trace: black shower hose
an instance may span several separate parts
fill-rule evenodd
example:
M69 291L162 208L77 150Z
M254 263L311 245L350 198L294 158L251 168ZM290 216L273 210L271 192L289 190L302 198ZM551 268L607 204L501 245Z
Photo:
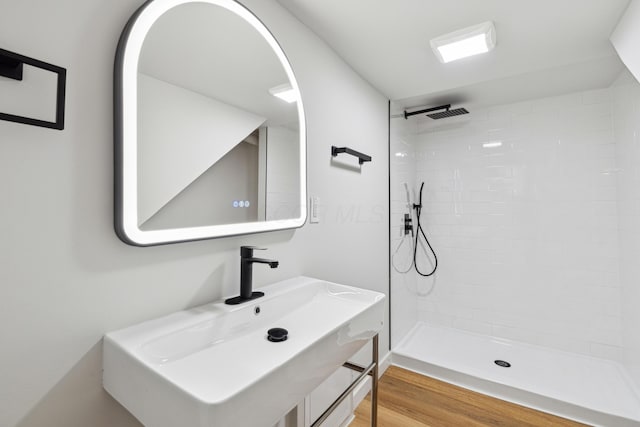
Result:
M428 239L421 225L420 221L422 206L422 195L424 184L424 182L422 182L419 193L419 204L414 204L417 219L416 226L415 240L413 257L414 265L416 272L420 275L424 277L428 277L434 274L438 266L438 261L437 256ZM418 239L421 234L434 257L434 266L432 271L428 273L421 272L416 261L417 255Z

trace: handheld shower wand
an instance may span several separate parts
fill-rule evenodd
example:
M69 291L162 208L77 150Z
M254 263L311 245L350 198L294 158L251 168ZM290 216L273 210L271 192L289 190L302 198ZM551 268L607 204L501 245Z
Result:
M432 276L435 272L438 266L438 261L437 256L427 237L425 232L421 224L422 202L422 198L424 182L421 183L419 194L418 204L412 204L409 191L408 184L404 183L406 199L406 206L409 212L404 214L404 226L403 235L399 243L391 257L392 265L395 271L402 274L409 272L413 267L420 276L427 277ZM433 255L434 261L433 269L427 273L420 270L417 263L417 251L421 236L422 238ZM412 235L409 239L413 246L413 252L411 262L406 270L402 270L397 267L395 261L396 254L399 252L409 233ZM416 218L415 233L412 217L412 210L416 210Z
M406 206L409 212L404 214L404 235L411 233L412 238L414 237L414 233L412 221L412 206L409 191L408 185L406 182L404 183L406 198Z

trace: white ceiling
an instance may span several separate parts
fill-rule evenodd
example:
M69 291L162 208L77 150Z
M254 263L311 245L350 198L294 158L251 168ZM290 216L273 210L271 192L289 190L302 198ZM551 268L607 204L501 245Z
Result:
M363 77L388 97L406 107L437 104L443 102L488 105L608 86L623 68L608 39L630 0L327 0L277 0L322 38ZM493 52L442 65L431 52L429 39L488 20L496 23L497 45Z
M266 125L285 125L297 129L297 108L295 103L289 104L271 95L268 90L273 87L288 83L286 72L272 49L261 35L241 17L223 8L207 3L195 2L180 5L167 11L154 23L145 39L139 62L139 71L155 78L210 97L216 100L266 118ZM231 39L234 49L228 48Z

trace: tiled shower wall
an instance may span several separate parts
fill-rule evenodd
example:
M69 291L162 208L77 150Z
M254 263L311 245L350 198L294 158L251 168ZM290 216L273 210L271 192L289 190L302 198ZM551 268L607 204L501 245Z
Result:
M614 107L613 112L616 141L616 155L618 171L618 214L620 234L620 265L622 297L623 334L624 350L623 354L625 364L636 383L640 387L640 334L638 330L640 323L640 85L629 73L624 72L613 86Z
M469 115L436 121L418 118L414 150L415 188L425 181L423 225L438 254L440 265L435 278L416 278L414 297L418 302L418 319L437 324L617 360L622 360L621 290L619 268L616 168L612 110L612 90L604 89L472 111ZM392 179L392 208L397 211L401 198L393 193L403 191ZM393 291L402 286L394 284ZM392 147L392 175L394 154Z

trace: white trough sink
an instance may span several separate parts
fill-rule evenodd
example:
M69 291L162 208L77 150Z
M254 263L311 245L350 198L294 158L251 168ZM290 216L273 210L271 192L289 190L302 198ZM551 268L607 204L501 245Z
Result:
M273 425L383 328L385 294L305 277L298 277L261 288L265 296L241 305L231 306L218 302L179 312L107 334L104 339L104 388L147 427L202 426L221 426L263 427ZM267 341L267 330L275 327L288 329L288 340L281 342Z

